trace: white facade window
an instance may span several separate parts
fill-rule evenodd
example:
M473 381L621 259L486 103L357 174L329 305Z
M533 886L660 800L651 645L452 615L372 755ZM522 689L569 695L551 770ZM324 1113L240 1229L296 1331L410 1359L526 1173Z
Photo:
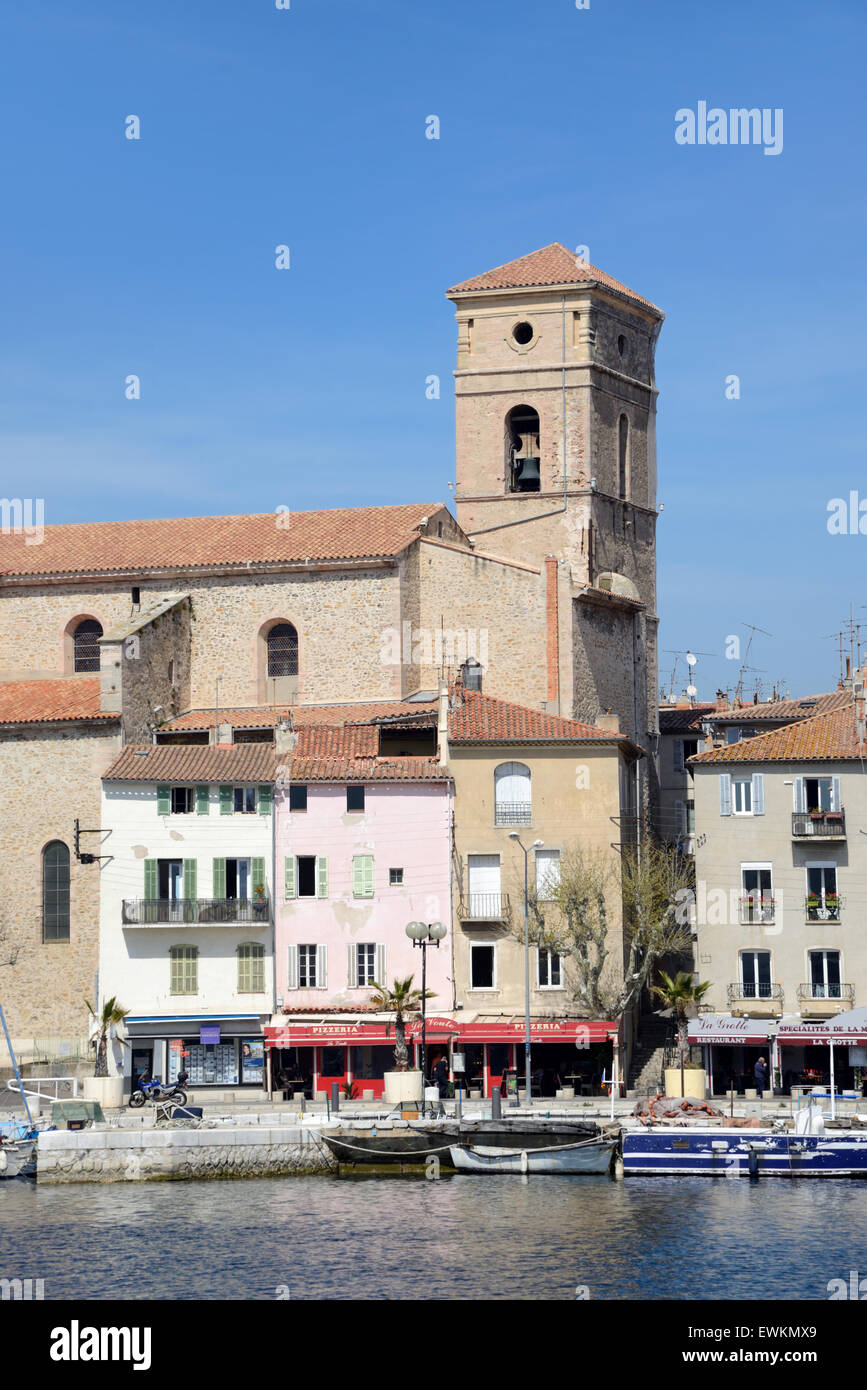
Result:
M531 793L531 777L530 770L526 765L516 762L509 762L499 765L495 770L495 825L530 825L532 812Z
M256 812L257 806L257 792L255 787L250 786L234 787L233 798L234 812L250 814Z
M741 922L745 924L774 922L774 903L772 869L771 864L750 864L741 866L742 889L741 898Z
M813 999L838 999L842 998L841 977L841 953L836 950L812 950L808 952L809 976L809 997Z
M300 945L298 949L298 988L317 988L317 949L315 945Z
M537 953L537 975L539 988L562 988L562 969L560 953L549 949L539 947Z
M356 944L356 971L357 985L361 987L373 984L376 977L375 968L376 946L372 944Z
M536 895L539 900L550 900L555 897L561 881L561 859L559 850L537 849L535 855L536 877L535 885L536 889Z
M483 918L487 915L498 915L502 907L500 858L498 854L475 855L471 853L468 857L468 875L469 907L470 917Z
M740 980L743 998L756 999L771 998L773 989L771 966L771 953L767 951L742 951L739 955Z
M470 988L481 990L496 990L496 947L491 944L471 942L470 947Z
M195 810L195 789L191 787L171 787L171 814L189 814Z
M734 815L752 815L752 784L751 779L735 778L732 783L732 807Z

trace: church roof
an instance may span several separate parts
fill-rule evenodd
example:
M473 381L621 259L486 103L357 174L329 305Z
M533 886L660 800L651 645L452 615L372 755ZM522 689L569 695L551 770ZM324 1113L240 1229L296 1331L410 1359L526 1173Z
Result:
M47 525L40 544L27 544L33 538L17 533L0 534L0 578L9 577L72 574L101 574L237 567L252 565L391 558L415 541L421 520L445 510L442 503L431 503L226 516L210 516Z
M655 305L597 267L581 260L561 243L555 241L549 245L453 286L446 294L451 295L498 289L541 287L555 285L597 284L622 294L647 307L661 317L661 312Z
M26 680L0 683L0 725L7 724L91 720L118 720L119 714L101 712L100 707L100 681L98 677L89 679L64 679Z

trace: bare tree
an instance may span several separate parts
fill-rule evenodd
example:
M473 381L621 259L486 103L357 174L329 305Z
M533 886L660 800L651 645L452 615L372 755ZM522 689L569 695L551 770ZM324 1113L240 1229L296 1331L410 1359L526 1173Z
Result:
M577 1006L590 1017L618 1020L636 1004L655 967L666 957L681 955L690 948L691 930L678 909L683 890L692 890L693 874L691 862L670 847L650 839L641 845L623 846L617 859L607 852L571 845L561 856L559 881L552 878L531 889L528 899L531 943L561 955L568 964L567 981ZM523 941L523 923L513 922L511 934ZM616 928L622 915L622 935Z

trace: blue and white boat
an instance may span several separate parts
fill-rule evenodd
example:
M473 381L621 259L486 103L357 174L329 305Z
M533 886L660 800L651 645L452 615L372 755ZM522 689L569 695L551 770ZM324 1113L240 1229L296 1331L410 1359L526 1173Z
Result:
M714 1126L686 1127L652 1127L623 1133L623 1176L670 1175L674 1174L728 1177L867 1177L867 1134L862 1131L838 1130L826 1134L819 1115L811 1116L807 1110L794 1131L763 1129L726 1129Z

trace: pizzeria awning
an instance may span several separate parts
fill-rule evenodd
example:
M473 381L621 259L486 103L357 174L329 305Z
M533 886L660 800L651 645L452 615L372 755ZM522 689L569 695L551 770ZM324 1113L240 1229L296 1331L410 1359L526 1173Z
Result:
M688 1021L688 1040L690 1044L731 1045L767 1044L769 1037L768 1022L758 1019L744 1018L726 1014L701 1014Z
M266 1045L274 1047L341 1046L395 1045L395 1029L393 1021L351 1021L331 1023L299 1020L280 1025L266 1026L265 1031ZM426 1041L445 1041L459 1032L460 1025L449 1019L434 1017L426 1021ZM421 1020L409 1020L405 1026L406 1040L413 1041L421 1038Z
M530 1032L531 1042L567 1042L571 1044L604 1042L617 1035L618 1027L615 1022L588 1020L531 1020ZM480 1021L460 1026L460 1042L521 1043L526 1035L525 1022L520 1020L486 1022Z

